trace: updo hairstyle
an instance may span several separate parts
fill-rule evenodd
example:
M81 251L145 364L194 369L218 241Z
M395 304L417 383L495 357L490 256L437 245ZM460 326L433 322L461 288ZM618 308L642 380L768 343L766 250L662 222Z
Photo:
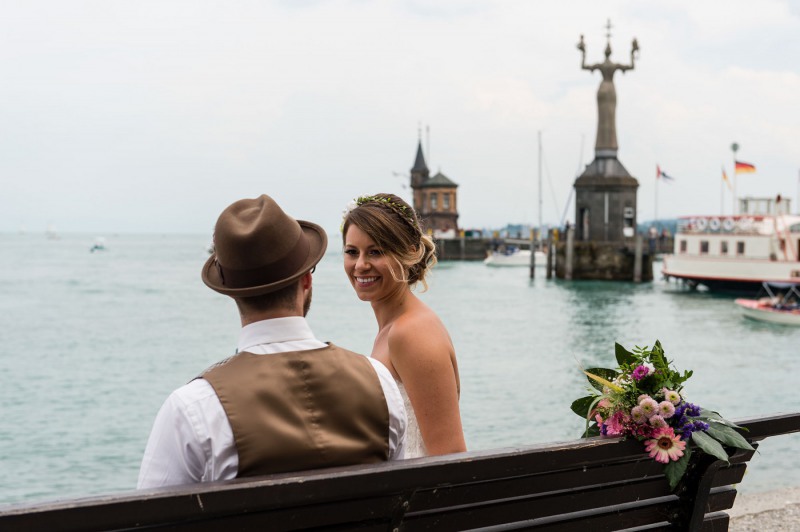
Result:
M404 200L394 194L381 193L371 196L363 196L356 199L354 207L345 214L342 229L343 245L349 226L354 225L366 233L385 254L396 262L400 269L400 275L390 266L390 270L395 280L401 280L413 288L418 283L422 283L424 290L428 288L426 277L437 261L435 253L435 245L431 237L422 232L416 213Z

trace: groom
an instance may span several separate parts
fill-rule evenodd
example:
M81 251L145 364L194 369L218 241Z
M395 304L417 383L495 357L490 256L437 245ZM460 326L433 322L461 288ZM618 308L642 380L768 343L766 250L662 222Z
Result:
M202 279L208 287L235 300L241 320L237 354L207 369L201 376L172 392L158 413L146 448L138 480L141 489L402 458L406 419L402 398L391 374L381 363L316 339L305 319L311 300L313 270L326 251L327 237L321 226L289 217L269 195L237 201L224 210L215 225L215 251L202 268Z

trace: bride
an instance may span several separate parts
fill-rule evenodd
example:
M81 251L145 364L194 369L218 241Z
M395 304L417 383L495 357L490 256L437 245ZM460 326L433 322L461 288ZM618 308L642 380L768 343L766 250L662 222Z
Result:
M406 437L405 458L460 452L466 450L459 409L460 382L454 348L446 328L436 314L410 290L419 282L427 289L425 277L436 262L434 242L423 233L416 215L411 207L398 196L390 194L358 197L346 212L342 228L344 248L344 269L359 299L370 302L378 324L378 331L371 356L385 364L396 380L405 402L409 422Z

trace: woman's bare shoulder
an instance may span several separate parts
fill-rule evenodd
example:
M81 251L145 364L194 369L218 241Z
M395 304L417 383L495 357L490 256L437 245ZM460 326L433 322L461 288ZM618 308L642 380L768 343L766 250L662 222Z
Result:
M410 355L421 354L429 350L437 352L450 352L453 348L449 333L441 320L429 307L420 307L399 317L392 326L388 339L389 346L392 353L401 355L405 353Z

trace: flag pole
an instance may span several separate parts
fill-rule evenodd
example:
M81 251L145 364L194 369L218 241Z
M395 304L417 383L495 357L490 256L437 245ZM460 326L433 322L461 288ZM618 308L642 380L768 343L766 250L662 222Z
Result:
M738 151L739 147L738 143L734 142L731 146L733 152L734 166L733 164L734 172L733 195L733 209L732 211L734 215L738 215L738 207L737 184L737 175L738 175L736 167L736 152Z
M721 179L720 201L720 215L724 215L724 196L725 178ZM723 167L723 177L724 175L724 165Z
M658 191L659 177L660 179L659 172L659 168L657 165L657 173L655 181L655 197L654 202L655 200L654 209L655 215L654 217L657 229L659 227L658 216Z

